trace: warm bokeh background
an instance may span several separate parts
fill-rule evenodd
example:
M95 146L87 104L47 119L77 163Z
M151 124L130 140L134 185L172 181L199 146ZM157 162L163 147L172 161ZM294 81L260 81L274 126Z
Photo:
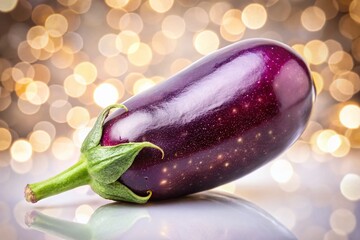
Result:
M239 40L256 37L265 37L281 41L291 46L304 57L311 69L317 90L317 98L312 118L305 132L297 143L281 157L250 176L222 188L256 203L269 212L302 239L354 239L360 236L360 109L359 105L360 99L360 0L319 0L313 1L291 0L201 1L197 0L105 0L59 0L55 1L37 0L0 0L0 183L4 189L15 179L33 179L55 173L76 161L82 141L93 124L99 111L107 105L124 100L166 79L201 57ZM0 236L19 237L9 224L10 218L0 218ZM0 213L10 211L14 206L3 201L4 192L0 191ZM272 190L260 188L265 183L270 184ZM286 195L292 204L284 204Z

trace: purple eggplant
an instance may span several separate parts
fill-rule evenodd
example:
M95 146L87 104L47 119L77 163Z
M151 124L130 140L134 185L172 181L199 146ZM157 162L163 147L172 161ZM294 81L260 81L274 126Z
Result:
M35 202L41 199L88 183L96 193L105 198L120 201L143 203L149 200L159 200L177 197L213 188L244 176L276 157L293 144L303 131L309 118L315 94L315 90L308 67L298 54L288 46L275 41L263 39L252 39L233 44L210 54L164 82L127 100L123 104L110 106L102 111L93 128L82 145L80 159L74 166L62 173L46 181L27 185L25 192L27 201ZM120 108L109 116L108 115L111 108Z

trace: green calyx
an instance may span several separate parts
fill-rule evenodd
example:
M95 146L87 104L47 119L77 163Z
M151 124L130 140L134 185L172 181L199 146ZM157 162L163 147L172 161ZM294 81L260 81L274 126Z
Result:
M42 199L71 189L83 185L90 185L94 192L104 198L119 201L123 201L137 203L146 203L150 198L152 194L150 189L147 196L140 196L136 194L129 188L117 181L122 175L132 164L137 155L143 148L148 147L160 150L164 158L164 153L161 148L149 142L133 142L125 143L113 146L101 146L100 143L102 135L103 122L108 115L111 109L116 108L128 109L123 105L119 104L115 104L109 106L103 110L96 121L94 126L85 139L81 148L81 153L80 160L71 167L63 172L45 181L27 185L25 191L25 197L28 202L36 202Z

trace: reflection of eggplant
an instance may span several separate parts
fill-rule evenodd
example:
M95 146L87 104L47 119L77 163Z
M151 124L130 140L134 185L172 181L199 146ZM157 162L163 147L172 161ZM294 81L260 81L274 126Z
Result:
M37 211L32 211L26 215L25 220L26 224L31 228L66 239L110 239L117 236L121 236L129 230L137 222L141 219L149 219L150 217L145 208L137 208L131 205L124 207L114 204L108 204L97 209L93 214L87 224L82 224L59 219L51 217ZM133 208L130 212L129 208Z
M177 201L168 201L161 204L153 204L145 206L117 204L108 204L97 209L91 217L87 224L75 223L54 218L35 211L27 215L26 220L29 227L56 236L67 239L177 239L296 239L293 234L267 213L250 203L238 198L214 193L207 193L190 196Z

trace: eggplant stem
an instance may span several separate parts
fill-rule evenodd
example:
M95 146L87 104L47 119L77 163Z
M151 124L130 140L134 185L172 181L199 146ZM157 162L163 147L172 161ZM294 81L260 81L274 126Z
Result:
M113 146L101 146L100 142L102 134L103 123L109 112L113 108L124 108L127 112L128 110L123 104L115 104L109 106L102 111L97 120L93 128L89 133L82 144L80 160L71 167L59 174L47 180L32 184L28 184L25 189L25 199L29 202L35 203L40 200L66 191L84 185L90 185L92 189L102 197L114 200L125 201L139 203L146 203L153 193L150 191L147 196L143 197L136 194L129 188L117 181L121 176L132 164L137 155L143 148L148 147L159 150L162 154L162 158L164 158L164 151L158 146L150 142L133 142L120 144Z
M88 172L87 167L86 160L85 162L83 158L79 158L81 159L71 167L57 175L47 180L27 185L25 189L25 199L29 202L35 203L40 200L49 197L66 191L77 187L89 184L91 182L91 178Z

